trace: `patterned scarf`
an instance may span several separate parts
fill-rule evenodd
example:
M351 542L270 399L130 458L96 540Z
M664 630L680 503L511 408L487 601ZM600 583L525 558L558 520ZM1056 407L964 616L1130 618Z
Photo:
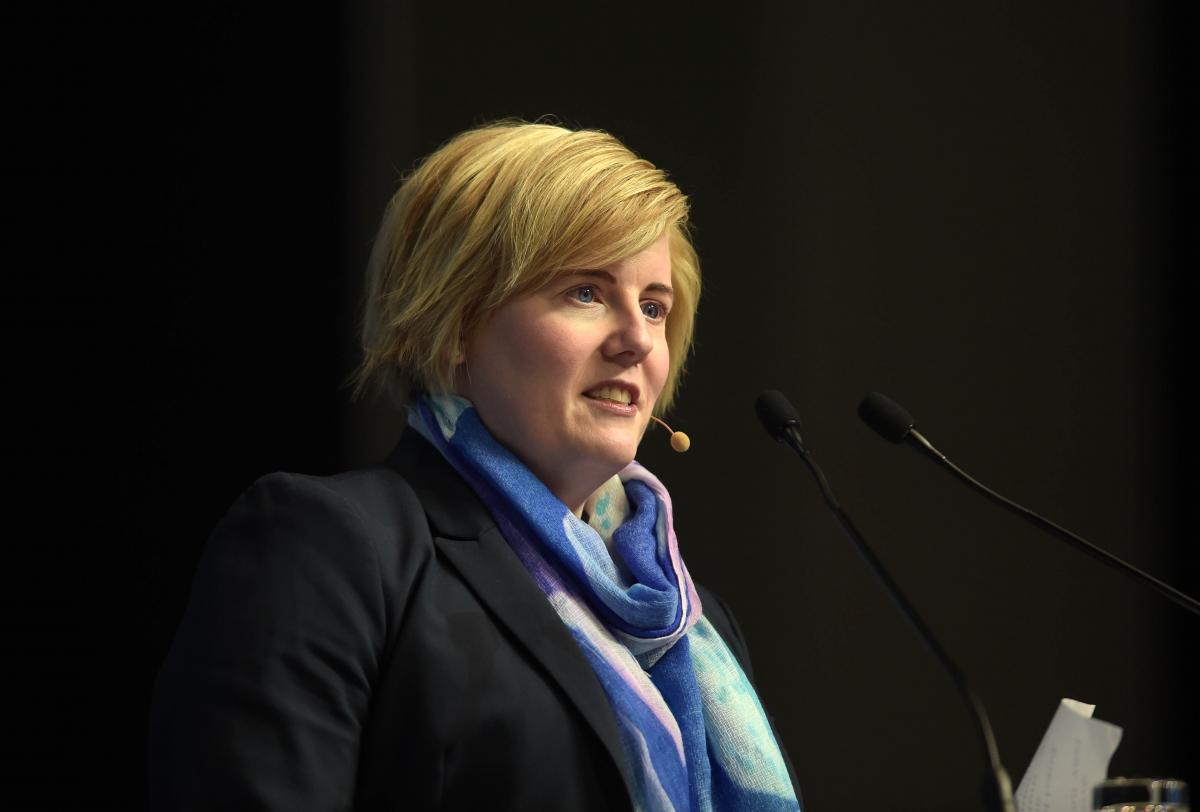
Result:
M655 812L799 809L784 761L753 687L720 636L703 616L698 596L682 560L673 528L670 496L660 482L638 462L631 463L599 491L588 523L578 518L485 429L470 401L454 396L424 396L409 409L409 424L432 443L485 502L503 535L576 640L603 687L616 718L635 785L634 809Z

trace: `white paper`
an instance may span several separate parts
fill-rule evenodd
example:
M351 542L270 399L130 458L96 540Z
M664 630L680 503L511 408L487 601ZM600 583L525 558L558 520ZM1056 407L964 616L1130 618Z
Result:
M1018 787L1015 799L1019 812L1092 812L1092 792L1095 785L1106 779L1109 762L1121 739L1122 728L1092 717L1095 706L1063 698Z

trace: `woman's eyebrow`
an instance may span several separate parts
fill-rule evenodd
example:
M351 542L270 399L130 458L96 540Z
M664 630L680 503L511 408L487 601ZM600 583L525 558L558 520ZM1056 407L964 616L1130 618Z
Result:
M576 277L600 279L611 284L616 284L616 277L611 273L605 270L599 269L581 269L567 272L564 276L566 278ZM651 283L644 289L647 291L661 293L673 298L673 289L668 285L660 283Z

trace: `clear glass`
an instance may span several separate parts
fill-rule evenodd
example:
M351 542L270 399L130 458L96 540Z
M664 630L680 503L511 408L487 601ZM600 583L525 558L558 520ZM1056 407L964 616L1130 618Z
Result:
M1190 812L1187 783L1179 780L1164 778L1122 778L1109 779L1095 786L1093 793L1093 809L1097 812Z

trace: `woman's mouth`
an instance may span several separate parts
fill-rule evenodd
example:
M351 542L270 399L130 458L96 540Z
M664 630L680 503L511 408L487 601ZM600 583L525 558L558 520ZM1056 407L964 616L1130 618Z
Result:
M610 401L627 405L632 402L632 395L628 390L620 387L612 386L602 386L584 393L585 396L592 399Z
M638 413L637 403L639 394L636 387L631 384L623 384L619 382L609 381L600 384L582 394L598 408L607 413L624 417L632 417Z

